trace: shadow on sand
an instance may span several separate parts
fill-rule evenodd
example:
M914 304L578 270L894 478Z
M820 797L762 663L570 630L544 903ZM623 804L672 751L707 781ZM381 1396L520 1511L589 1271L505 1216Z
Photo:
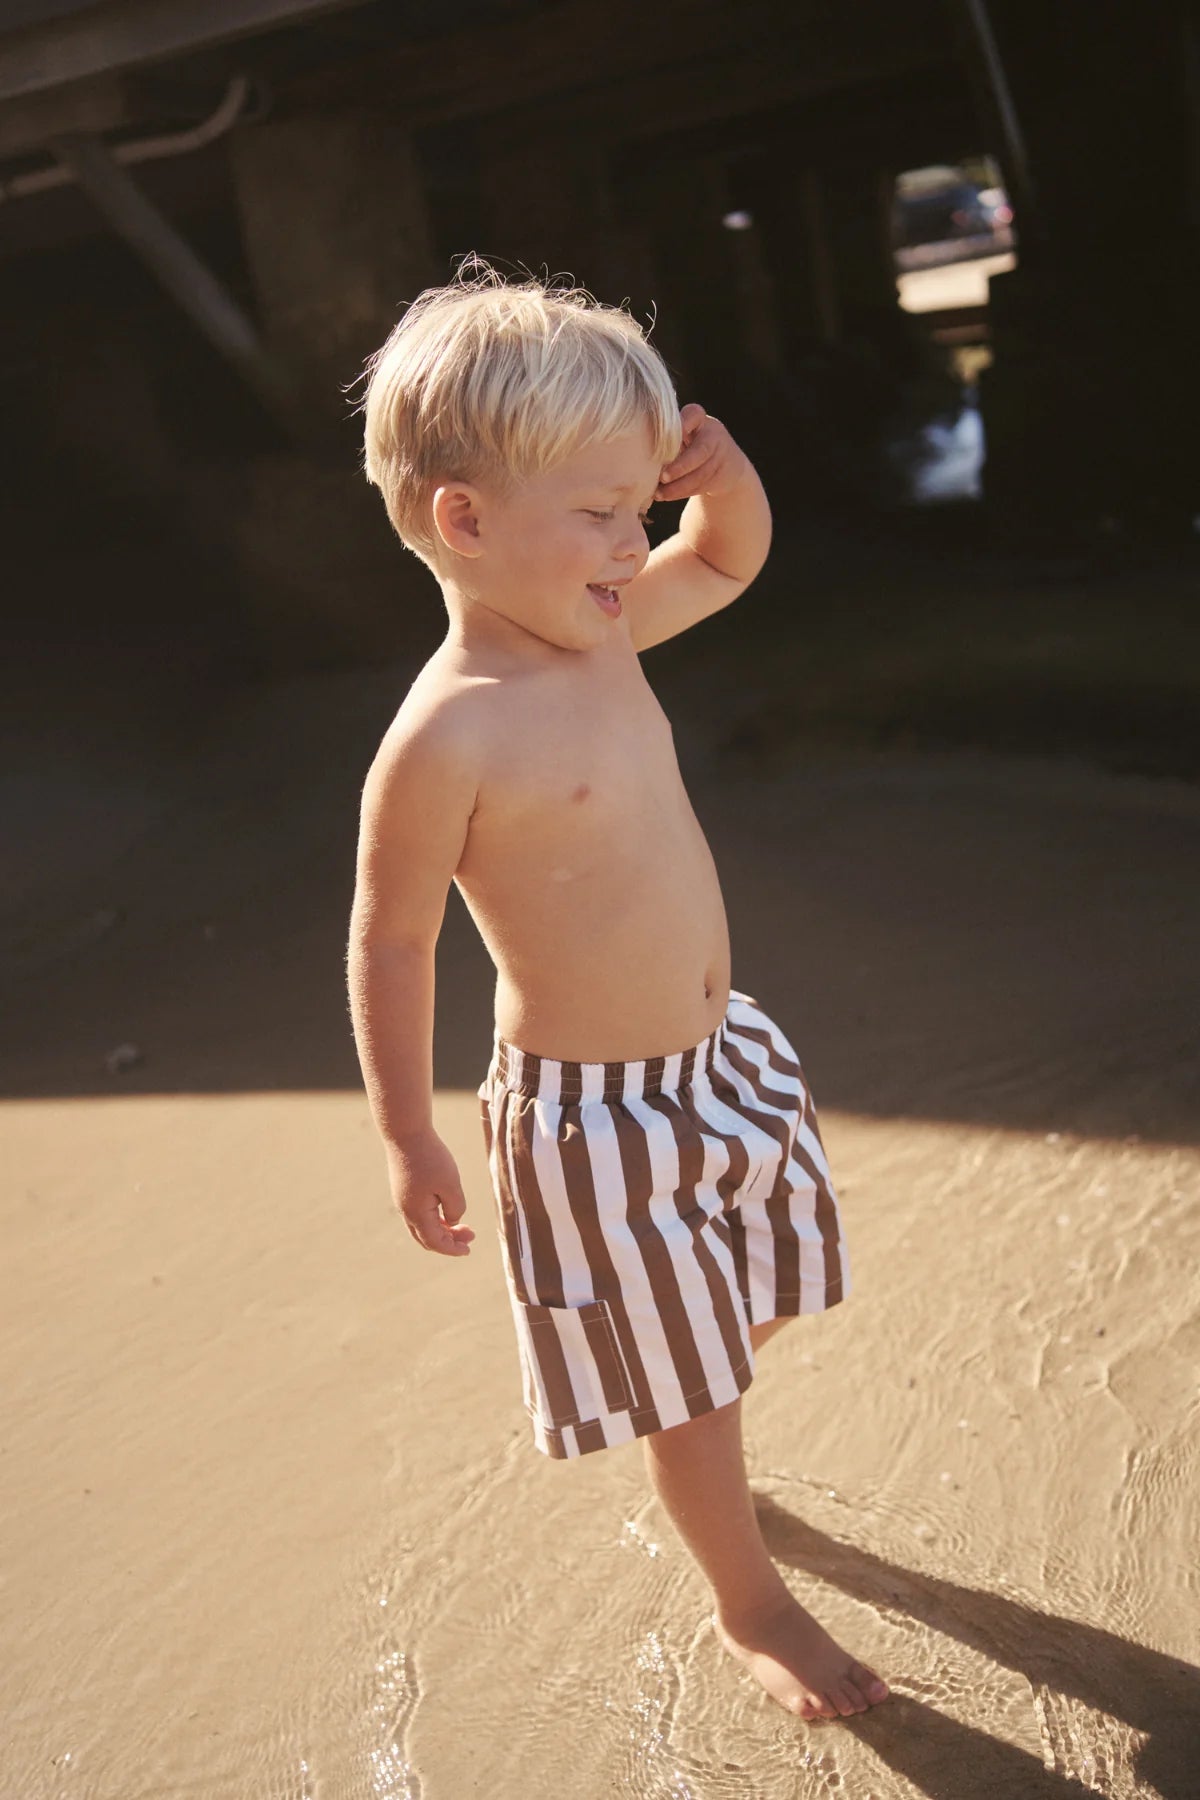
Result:
M792 1514L768 1496L755 1495L756 1510L767 1546L780 1563L820 1577L854 1598L887 1611L899 1611L1022 1675L1034 1687L1045 1687L1128 1724L1146 1739L1136 1757L1136 1777L1165 1800L1195 1800L1200 1752L1200 1669L1096 1627L1047 1614L1007 1597L916 1571L834 1538ZM1094 1791L1075 1778L1046 1769L1018 1748L944 1715L923 1701L901 1694L865 1715L840 1722L870 1743L876 1754L932 1800L1060 1800Z

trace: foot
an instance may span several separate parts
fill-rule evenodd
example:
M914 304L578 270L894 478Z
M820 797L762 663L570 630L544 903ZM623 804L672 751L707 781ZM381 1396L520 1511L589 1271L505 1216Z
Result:
M803 1718L849 1716L885 1699L890 1689L869 1667L853 1659L790 1594L767 1609L742 1619L715 1613L712 1621L726 1650L743 1662L769 1694L791 1712Z

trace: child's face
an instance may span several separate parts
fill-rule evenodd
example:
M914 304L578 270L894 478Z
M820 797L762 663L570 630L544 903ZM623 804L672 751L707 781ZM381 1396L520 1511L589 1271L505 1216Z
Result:
M546 474L531 478L502 498L480 489L477 548L466 585L476 600L538 638L561 648L583 651L605 644L620 616L620 591L644 566L650 549L643 520L659 484L661 470L647 425L583 449Z

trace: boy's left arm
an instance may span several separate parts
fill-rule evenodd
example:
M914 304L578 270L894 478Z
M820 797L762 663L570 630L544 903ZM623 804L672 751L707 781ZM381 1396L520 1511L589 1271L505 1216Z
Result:
M677 533L653 549L643 570L629 585L623 597L635 649L639 652L677 634L732 602L749 585L764 564L771 540L771 513L762 485L752 464L721 423L691 403L680 411L683 441L678 457L663 470L655 500L688 499Z

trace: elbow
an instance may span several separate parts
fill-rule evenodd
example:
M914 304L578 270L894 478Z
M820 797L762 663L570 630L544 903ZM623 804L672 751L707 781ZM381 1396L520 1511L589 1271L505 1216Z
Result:
M351 934L348 946L348 959L384 960L389 961L408 959L416 961L433 960L435 943L405 936L383 935L376 933Z
M354 914L351 920L348 938L347 961L394 961L404 959L420 960L433 958L437 937L436 931L431 935L424 930L400 926Z

